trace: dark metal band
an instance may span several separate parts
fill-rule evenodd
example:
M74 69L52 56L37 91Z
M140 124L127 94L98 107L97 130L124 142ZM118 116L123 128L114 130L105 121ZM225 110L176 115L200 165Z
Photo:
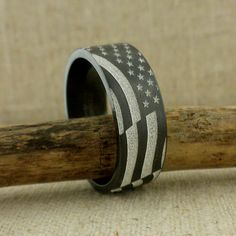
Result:
M106 100L108 99L112 109L113 116L116 122L117 126L119 141L118 163L114 174L109 178L94 180L90 181L97 190L105 192L118 192L122 190L134 188L150 181L160 173L165 158L167 130L165 113L162 99L158 85L152 70L143 55L135 48L128 44L121 43L118 44L98 46L76 50L70 57L66 70L66 84L65 89L66 113L68 118L101 115L107 113L107 105Z

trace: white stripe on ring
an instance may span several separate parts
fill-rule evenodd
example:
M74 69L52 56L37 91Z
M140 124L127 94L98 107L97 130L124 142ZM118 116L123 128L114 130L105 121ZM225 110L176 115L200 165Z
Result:
M121 187L125 186L131 183L137 158L138 152L138 134L137 125L135 124L129 128L126 132L127 142L127 160L124 177L122 182Z
M165 159L166 147L166 138L163 146L162 158L161 163L161 169L163 167L164 159Z
M122 188L115 188L117 189L112 189L111 191L112 193L121 192L122 190Z
M138 179L140 180L137 180L133 182L132 181L132 186L135 188L142 185L143 184L143 180L142 179Z
M161 169L154 172L153 173L153 179L157 178L159 175L161 171L161 170Z
M146 150L145 157L142 169L141 178L143 178L151 174L152 173L153 163L155 156L156 148L158 133L157 116L155 111L146 116L147 132L147 145Z

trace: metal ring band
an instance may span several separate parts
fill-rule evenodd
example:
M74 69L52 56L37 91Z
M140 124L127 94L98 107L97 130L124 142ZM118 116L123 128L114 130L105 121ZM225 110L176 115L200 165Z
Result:
M165 158L167 133L166 120L163 103L158 85L151 68L142 54L134 47L128 44L122 43L117 44L98 46L76 50L71 56L67 65L65 77L66 83L65 90L66 116L70 118L99 115L106 114L107 110L106 101L106 97L108 100L112 109L113 117L117 125L119 145L118 156L118 161L116 169L111 177L103 179L93 180L91 182L95 189L104 192L117 192L128 189L132 189L150 181L159 175Z

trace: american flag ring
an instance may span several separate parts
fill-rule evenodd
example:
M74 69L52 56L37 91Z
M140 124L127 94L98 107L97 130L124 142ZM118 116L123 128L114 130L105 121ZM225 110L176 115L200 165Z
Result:
M119 145L118 150L119 157L116 169L111 177L104 179L92 180L90 181L94 188L103 192L118 192L135 188L149 182L153 179L158 176L162 168L166 152L167 130L165 113L162 99L158 85L152 70L146 59L136 48L129 44L125 43L118 43L109 45L95 46L76 50L70 57L66 68L65 79L65 97L66 117L70 118L90 116L106 114L107 110L107 98L112 109L112 113L117 125Z

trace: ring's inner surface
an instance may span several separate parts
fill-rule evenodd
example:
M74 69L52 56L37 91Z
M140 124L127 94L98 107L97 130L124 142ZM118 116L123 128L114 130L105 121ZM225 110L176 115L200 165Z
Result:
M70 68L67 80L66 95L67 107L68 117L71 118L87 117L90 116L103 115L111 113L111 109L107 100L107 97L105 89L100 77L90 62L82 58L79 58L74 61ZM97 184L102 185L108 183L112 176L94 180Z
M68 117L71 118L86 117L90 116L103 115L108 113L108 108L105 89L99 76L97 72L94 68L91 63L86 60L82 58L78 58L80 59L75 60L71 66L68 76L67 81L67 87L66 92Z

